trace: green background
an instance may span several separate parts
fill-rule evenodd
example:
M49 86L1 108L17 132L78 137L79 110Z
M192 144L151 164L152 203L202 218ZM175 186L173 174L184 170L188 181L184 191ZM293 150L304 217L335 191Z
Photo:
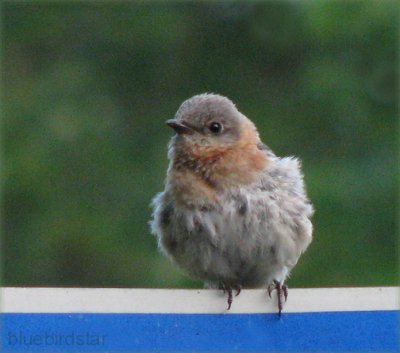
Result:
M397 284L398 148L398 80L399 8L396 1L365 1L240 2L2 2L3 167L2 172L3 207L2 232L3 285L64 286L201 287L201 282L189 279L160 254L148 227L150 199L162 188L167 165L166 146L172 133L163 122L173 116L182 101L196 93L213 92L228 96L258 126L262 140L280 156L295 155L301 158L309 195L316 207L314 241L293 272L287 284L293 287L392 285Z

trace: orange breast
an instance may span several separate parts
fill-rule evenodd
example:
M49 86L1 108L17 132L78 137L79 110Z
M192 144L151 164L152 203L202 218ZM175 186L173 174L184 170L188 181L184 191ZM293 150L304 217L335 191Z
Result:
M195 146L181 155L176 156L170 169L167 183L172 187L175 195L176 201L185 204L189 204L201 202L212 203L216 201L218 192L233 186L248 184L254 182L259 176L260 172L266 168L268 162L267 157L263 152L258 149L259 137L253 125L249 121L249 124L244 126L239 141L232 145L200 146Z

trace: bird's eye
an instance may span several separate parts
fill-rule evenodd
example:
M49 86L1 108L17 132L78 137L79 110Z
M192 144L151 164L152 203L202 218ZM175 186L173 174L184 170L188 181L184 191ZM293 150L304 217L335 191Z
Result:
M220 123L216 122L212 122L209 126L209 129L211 132L216 134L221 132L222 130L222 125Z

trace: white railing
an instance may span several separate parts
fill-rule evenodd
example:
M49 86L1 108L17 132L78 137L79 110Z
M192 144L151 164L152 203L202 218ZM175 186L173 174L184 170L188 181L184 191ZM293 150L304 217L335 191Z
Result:
M1 352L59 352L93 351L100 352L141 351L145 352L168 351L172 352L183 351L219 352L224 351L250 352L259 351L269 352L286 351L399 351L398 335L399 291L398 287L364 288L289 289L288 301L284 304L282 316L277 315L276 292L270 300L266 290L243 290L239 296L234 298L231 310L227 311L226 297L222 291L212 290L83 288L1 288L2 343Z

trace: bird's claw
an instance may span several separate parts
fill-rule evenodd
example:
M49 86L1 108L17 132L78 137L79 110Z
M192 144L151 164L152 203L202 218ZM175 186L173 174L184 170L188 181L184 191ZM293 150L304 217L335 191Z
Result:
M238 296L241 292L242 287L240 285L232 286L233 287L224 285L226 284L220 283L219 288L223 291L224 295L227 291L228 295L228 299L227 300L228 306L227 310L230 310L233 300L233 289L236 291L235 296Z
M285 302L287 302L288 294L288 289L287 284L286 286L285 284L281 286L284 296L285 300Z
M288 288L284 283L283 285L278 281L273 279L273 283L269 285L267 289L269 297L271 298L271 294L273 290L276 290L277 292L278 304L279 316L281 316L282 309L283 309L282 301L282 297L284 298L286 303L288 296Z
M230 287L228 290L227 288L228 294L228 298L227 303L228 301L228 306L227 310L230 310L231 306L233 301L232 290Z

